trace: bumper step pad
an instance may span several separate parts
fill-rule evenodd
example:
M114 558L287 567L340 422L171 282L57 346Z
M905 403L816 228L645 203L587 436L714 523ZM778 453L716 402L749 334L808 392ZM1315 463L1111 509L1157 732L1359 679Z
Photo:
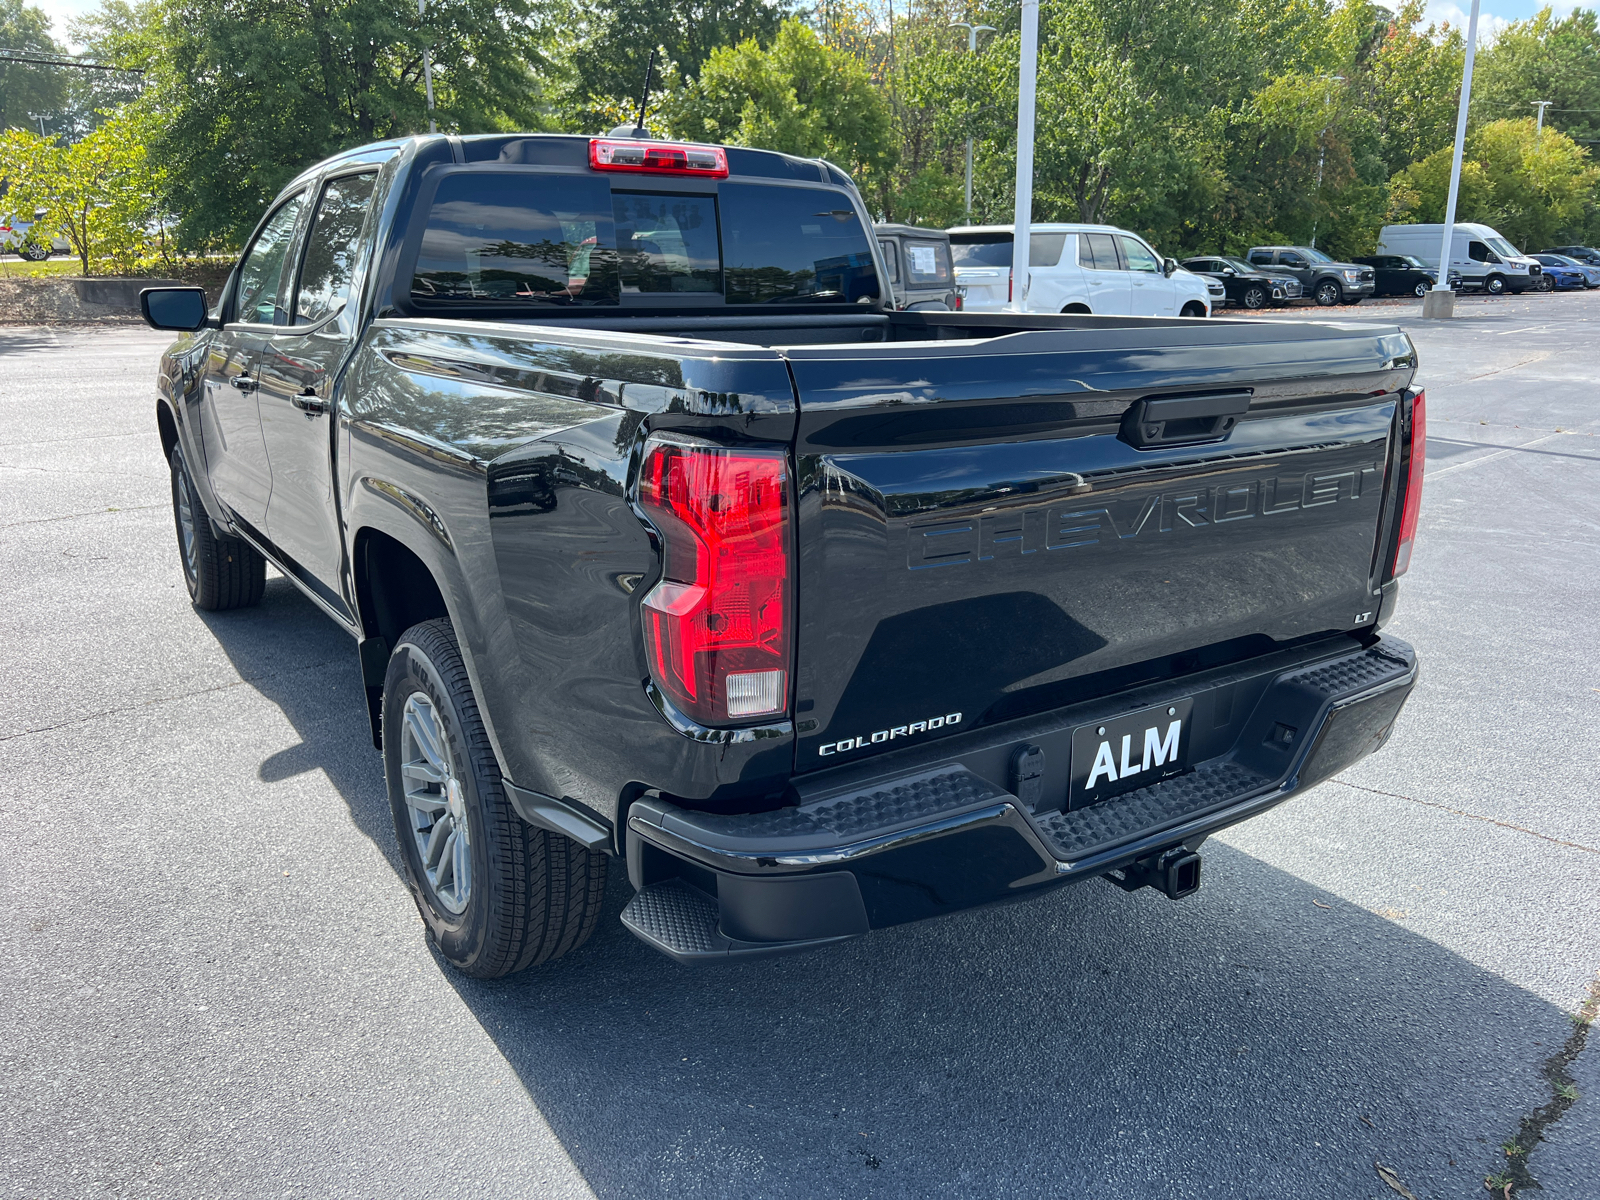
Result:
M621 914L622 925L643 941L681 962L692 963L803 950L852 939L848 936L783 942L745 942L727 937L721 932L719 904L713 897L676 878L641 889L628 901Z

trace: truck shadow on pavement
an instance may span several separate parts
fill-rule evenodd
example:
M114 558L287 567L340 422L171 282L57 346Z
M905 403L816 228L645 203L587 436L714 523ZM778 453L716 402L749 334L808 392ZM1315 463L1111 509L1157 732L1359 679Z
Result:
M813 954L694 969L680 966L635 941L617 922L630 887L617 863L597 934L568 958L505 980L479 983L438 967L502 1054L597 1195L1182 1197L1392 1196L1373 1164L1388 1166L1418 1198L1482 1194L1484 1174L1504 1169L1500 1145L1550 1094L1539 1060L1560 1048L1572 1025L1559 1009L1403 927L1213 840L1200 895L1180 903L1091 881L1026 902L888 930ZM272 580L262 610L205 620L246 681L281 709L302 740L260 764L263 781L324 770L362 831L398 865L379 759L371 748L353 645L283 580Z

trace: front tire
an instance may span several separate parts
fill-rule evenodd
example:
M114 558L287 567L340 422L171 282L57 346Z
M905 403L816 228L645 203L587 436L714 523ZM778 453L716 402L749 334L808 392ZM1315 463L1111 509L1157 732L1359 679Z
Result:
M1425 280L1420 280L1416 284L1413 290L1416 297L1420 299L1425 298L1428 293L1431 289L1431 285Z
M382 732L385 771L404 875L432 943L454 967L476 978L500 977L562 956L588 940L599 918L607 871L605 856L560 835L526 824L511 807L450 622L435 618L405 631L391 656L384 685Z
M1204 305L1198 302L1192 301L1184 305L1179 315L1182 317L1197 318L1205 318L1208 314Z
M1342 290L1338 284L1331 280L1324 280L1317 285L1314 295L1316 302L1319 306L1328 307L1334 306L1342 302L1343 296Z
M1499 296L1507 290L1507 282L1503 276L1497 274L1489 276L1485 283L1485 289L1489 294Z
M262 598L265 581L265 560L252 546L238 538L216 536L188 470L180 444L174 446L170 459L171 489L178 546L185 582L193 604L204 611L219 611L255 606Z
M1248 310L1259 310L1265 308L1269 301L1267 289L1261 285L1250 285L1241 296L1241 305Z

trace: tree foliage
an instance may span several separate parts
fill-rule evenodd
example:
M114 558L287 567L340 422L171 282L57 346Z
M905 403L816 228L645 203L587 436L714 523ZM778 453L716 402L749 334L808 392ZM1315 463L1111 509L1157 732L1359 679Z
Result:
M150 150L160 161L183 165L170 176L173 206L182 216L181 232L189 243L238 244L276 191L301 169L344 147L427 130L430 117L424 93L423 50L431 45L437 123L461 131L548 127L550 119L537 72L543 65L541 16L529 0L432 0L420 17L414 0L141 0L106 0L99 12L79 27L80 35L103 59L147 70L147 87L140 104L152 118Z
M86 275L95 261L108 260L126 269L146 253L156 221L166 173L153 165L146 150L147 131L136 116L131 114L105 121L81 139L65 145L25 130L13 129L0 136L0 172L10 184L6 199L22 213L40 213L35 228L41 231L61 230L68 237Z
M783 22L768 49L752 39L713 51L695 81L671 94L660 115L673 136L772 149L803 156L827 158L848 169L867 188L890 170L895 159L887 104L861 64L851 55L824 46L814 31L794 18Z

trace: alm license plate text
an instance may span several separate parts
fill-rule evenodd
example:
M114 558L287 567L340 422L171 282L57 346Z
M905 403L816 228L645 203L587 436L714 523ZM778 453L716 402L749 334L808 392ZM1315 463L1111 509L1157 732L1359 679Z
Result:
M1187 698L1078 728L1073 731L1068 809L1077 809L1182 773L1188 764L1192 699Z

